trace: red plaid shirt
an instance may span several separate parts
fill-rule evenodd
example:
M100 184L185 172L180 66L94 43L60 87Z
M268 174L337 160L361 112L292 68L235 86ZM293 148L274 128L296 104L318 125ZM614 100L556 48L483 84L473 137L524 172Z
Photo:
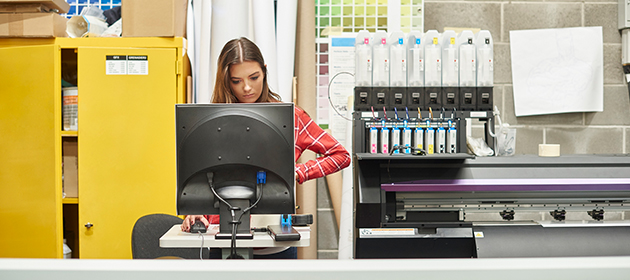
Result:
M296 171L298 175L298 183L301 184L308 180L319 178L339 171L351 164L351 158L348 152L337 140L327 133L316 124L305 111L295 106L295 112L294 116L295 120L294 126L295 138L295 162L300 157L303 151L307 149L324 156L306 162L296 164ZM219 215L204 215L211 224L219 224Z
M295 161L299 158L304 150L308 149L322 156L304 163L300 163L296 164L296 171L298 174L298 183L301 184L308 180L319 178L339 171L351 164L351 158L347 150L333 137L318 126L309 116L305 111L295 106Z

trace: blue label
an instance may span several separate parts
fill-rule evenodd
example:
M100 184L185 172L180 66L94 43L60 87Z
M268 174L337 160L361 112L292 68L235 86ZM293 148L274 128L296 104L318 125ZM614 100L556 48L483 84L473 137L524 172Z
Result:
M421 44L421 39L419 38L416 39L416 44L419 45Z
M403 38L399 38L398 41L398 42L401 46L403 43Z
M331 46L336 47L351 47L355 46L355 38L331 38Z

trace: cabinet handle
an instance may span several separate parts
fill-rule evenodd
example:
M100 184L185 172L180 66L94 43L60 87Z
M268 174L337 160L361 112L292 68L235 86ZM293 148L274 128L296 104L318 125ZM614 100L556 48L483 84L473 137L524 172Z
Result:
M85 227L89 229L94 226L92 223L89 222L85 224Z

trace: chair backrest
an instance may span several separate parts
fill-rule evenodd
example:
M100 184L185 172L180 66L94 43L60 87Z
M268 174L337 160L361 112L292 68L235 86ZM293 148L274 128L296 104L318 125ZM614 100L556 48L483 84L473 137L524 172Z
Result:
M132 231L132 255L134 259L151 259L167 257L176 257L186 259L199 259L200 255L199 248L161 248L159 245L159 238L167 232L172 226L184 222L181 218L172 215L164 214L149 214L138 219L135 224ZM206 259L208 255L208 249L204 247L202 254Z

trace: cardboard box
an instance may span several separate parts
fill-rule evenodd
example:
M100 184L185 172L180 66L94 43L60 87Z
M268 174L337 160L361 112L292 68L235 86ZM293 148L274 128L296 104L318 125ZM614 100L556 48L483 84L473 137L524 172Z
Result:
M121 0L122 29L122 37L185 37L187 6L187 0Z
M0 14L0 37L67 37L66 31L66 25L67 19L57 14L51 13L21 13L19 14Z
M66 13L70 10L70 5L64 0L0 0L0 4L22 5L25 4L41 4L49 8L50 9L54 9L58 10L58 13Z
M67 197L78 197L78 143L77 139L71 139L64 139L62 143L63 167L63 190Z
M68 139L64 139L62 143L62 152L63 156L72 156L77 157L78 155L78 142L76 138L72 138Z
M70 198L74 198L78 197L78 158L75 156L63 156L63 192L65 193L65 197Z
M46 6L42 4L4 4L0 3L0 13L34 13L47 12L51 12L51 9Z

